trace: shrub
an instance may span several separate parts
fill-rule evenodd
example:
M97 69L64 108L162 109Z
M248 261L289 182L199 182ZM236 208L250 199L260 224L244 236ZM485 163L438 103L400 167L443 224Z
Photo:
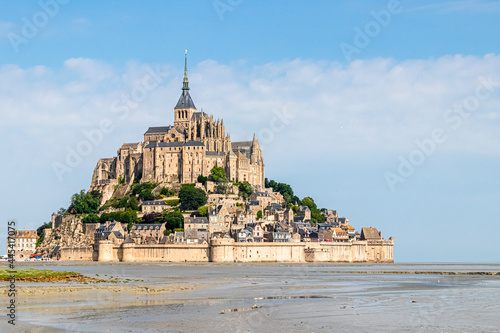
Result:
M202 183L204 185L205 185L208 179L209 178L202 175L199 175L197 179L197 182Z
M91 213L84 217L83 216L82 222L85 223L99 223L100 221L100 219L98 215L94 213Z
M177 206L179 204L180 200L178 199L169 199L171 200L167 200L165 201L167 205L172 206Z
M165 187L162 187L161 192L160 190L160 194L165 196L166 197L173 196L174 194L174 192Z
M201 217L205 217L208 216L208 211L209 207L207 206L202 206L197 209L197 210L199 213Z

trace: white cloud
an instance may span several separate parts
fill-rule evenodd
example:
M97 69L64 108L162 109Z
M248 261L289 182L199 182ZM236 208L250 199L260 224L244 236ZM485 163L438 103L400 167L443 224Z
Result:
M0 21L0 36L7 36L8 33L13 31L16 26L13 23L5 21Z
M94 82L98 82L110 78L114 74L111 66L104 63L98 60L83 58L72 58L65 61L65 67L78 74L82 79L87 80Z
M435 127L449 128L450 124L442 119L447 109L473 95L481 77L486 78L499 68L500 56L490 55L479 57L456 55L427 60L412 60L399 62L389 59L357 60L345 66L335 62L317 62L299 59L249 67L241 63L226 65L207 60L189 68L191 94L198 108L223 119L233 141L249 139L255 131L265 148L267 156L279 155L291 150L302 152L304 157L325 159L325 152L329 156L344 152L356 153L379 152L407 153L413 149L415 140L428 137ZM13 141L28 145L33 141L22 140L28 135L36 141L40 156L52 156L43 162L50 165L51 159L64 157L66 146L74 146L83 138L82 130L95 128L101 119L110 118L116 130L95 151L96 156L104 157L114 154L121 143L140 140L148 126L167 125L173 122L173 108L180 93L182 74L181 66L163 65L159 67L166 77L160 86L150 91L145 99L130 110L129 116L123 121L113 110L112 105L124 95L129 95L156 66L131 62L122 71L98 60L77 58L67 60L63 69L55 70L40 66L25 69L12 65L0 68L0 101L3 133L9 132L9 140L2 140L2 149ZM478 106L440 149L452 151L496 154L500 153L500 136L497 131L500 112L500 88L497 83L495 94ZM279 116L284 110L295 117L282 127ZM88 163L93 164L97 161L93 155ZM19 146L20 152L29 147ZM29 162L30 154L24 157Z

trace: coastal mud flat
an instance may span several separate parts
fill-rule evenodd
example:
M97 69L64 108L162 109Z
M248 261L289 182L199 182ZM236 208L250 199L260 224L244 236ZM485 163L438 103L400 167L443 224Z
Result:
M46 268L70 270L98 278L128 279L133 282L125 284L65 285L61 283L39 286L40 291L32 284L20 287L19 292L19 323L16 332L71 332L257 332L461 332L498 332L500 307L500 265L361 265L309 264L305 265L287 264L174 264L170 263L136 264L65 264ZM14 331L5 329L6 320L0 324L0 332Z

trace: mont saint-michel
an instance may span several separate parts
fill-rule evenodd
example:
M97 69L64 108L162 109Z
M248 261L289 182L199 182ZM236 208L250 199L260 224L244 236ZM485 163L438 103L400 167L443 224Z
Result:
M126 261L217 262L393 262L394 238L384 239L376 227L368 226L357 229L350 225L348 217L340 216L335 209L319 208L312 197L298 198L290 185L265 178L264 153L255 134L246 141L232 141L225 128L224 121L197 109L190 92L186 54L181 95L173 109L174 124L164 124L163 120L144 131L144 142L124 143L113 157L99 159L93 173L89 191L82 191L72 196L70 206L53 214L51 221L40 227L36 249L20 249L18 257L36 253L60 260Z

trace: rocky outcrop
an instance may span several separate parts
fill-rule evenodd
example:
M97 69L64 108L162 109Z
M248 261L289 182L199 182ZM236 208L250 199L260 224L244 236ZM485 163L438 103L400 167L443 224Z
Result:
M38 249L38 252L49 253L57 246L64 247L82 247L91 246L94 241L93 234L88 232L84 232L83 222L81 217L73 215L62 216L62 222L54 229L50 232L45 233L43 242Z

